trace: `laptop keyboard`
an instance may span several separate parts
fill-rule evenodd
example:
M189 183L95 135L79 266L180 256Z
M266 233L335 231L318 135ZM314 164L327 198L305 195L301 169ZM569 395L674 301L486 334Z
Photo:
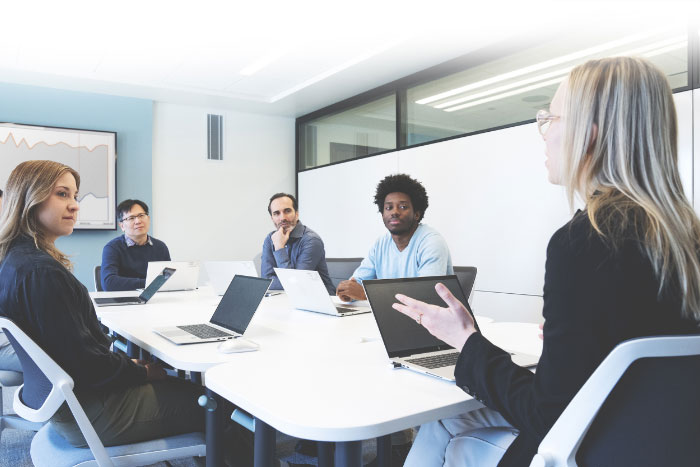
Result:
M430 369L452 366L456 365L459 356L459 352L451 352L453 353L448 353L424 357L419 357L410 359L406 359L407 362L421 366Z
M222 337L228 337L232 335L231 333L224 332L218 329L208 325L204 324L198 324L196 325L188 325L176 326L179 328L202 339Z

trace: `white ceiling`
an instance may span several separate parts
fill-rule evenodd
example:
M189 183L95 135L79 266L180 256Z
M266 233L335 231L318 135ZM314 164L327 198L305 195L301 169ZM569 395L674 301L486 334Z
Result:
M548 2L541 2L538 12L520 2L491 2L486 5L474 5L466 1L356 0L352 2L274 0L251 2L204 0L185 2L154 0L126 0L111 2L96 0L26 1L3 5L4 26L0 30L0 81L135 97L223 109L230 109L296 117L495 42L535 33L555 17L567 16L565 10L543 22L522 21L536 16ZM262 61L268 64L249 77L240 73L246 68Z

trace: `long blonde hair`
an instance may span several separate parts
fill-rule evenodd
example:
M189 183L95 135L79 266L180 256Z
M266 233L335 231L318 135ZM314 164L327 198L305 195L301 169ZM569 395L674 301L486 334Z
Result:
M659 297L664 293L680 294L683 314L700 322L700 222L683 191L677 164L677 119L672 93L665 75L646 59L625 57L616 57L590 61L573 69L569 76L563 106L564 124L562 177L571 206L577 194L586 202L587 214L595 230L615 244L631 233L639 240L649 259L660 282Z
M2 262L7 254L11 244L19 235L26 235L33 239L36 247L46 252L67 268L72 270L72 264L66 255L56 248L53 242L47 239L37 217L38 206L50 197L59 178L67 172L74 176L78 189L80 185L80 176L73 168L57 162L45 160L34 160L20 163L10 174L4 192L2 209L0 213L0 262Z

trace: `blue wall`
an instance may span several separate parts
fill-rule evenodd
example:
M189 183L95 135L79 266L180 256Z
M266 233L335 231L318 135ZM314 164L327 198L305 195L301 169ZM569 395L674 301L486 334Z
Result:
M152 134L153 102L147 100L60 90L47 88L0 83L0 121L16 123L111 131L117 131L117 201L128 198L139 198L152 206ZM93 267L101 263L101 248L112 238L122 233L118 226L116 231L85 231L77 230L69 237L60 238L56 243L59 249L70 256L75 265L75 275L89 290L93 290ZM4 187L6 180L1 180L0 187Z

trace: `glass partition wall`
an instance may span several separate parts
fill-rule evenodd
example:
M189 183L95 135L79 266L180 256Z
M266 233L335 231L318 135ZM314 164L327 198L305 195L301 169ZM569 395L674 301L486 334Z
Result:
M681 25L654 29L617 28L613 31L597 31L591 36L561 34L532 46L490 56L488 60L475 61L465 57L398 81L297 119L298 163L299 171L384 152L505 127L532 122L536 111L547 107L559 84L573 67L588 60L603 57L628 55L645 57L661 68L667 75L674 91L697 87L699 78L693 76L691 63L700 62L697 30Z

